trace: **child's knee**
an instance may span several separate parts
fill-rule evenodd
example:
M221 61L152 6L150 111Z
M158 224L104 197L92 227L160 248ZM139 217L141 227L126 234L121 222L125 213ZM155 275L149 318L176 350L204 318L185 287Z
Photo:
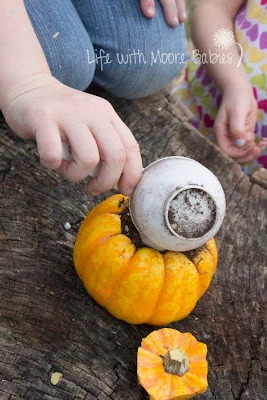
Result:
M90 61L94 59L94 50L88 35L86 34L82 43L76 40L75 39L75 34L73 33L74 37L70 40L58 44L58 51L50 52L47 57L50 68L53 75L55 77L61 82L73 88L80 90L84 90L89 86L93 79L95 71L95 63Z
M187 60L186 49L186 39L183 24L174 29L168 27L163 17L158 16L158 20L155 19L154 23L145 25L140 23L140 26L135 26L135 30L132 34L132 39L130 44L126 40L121 42L117 51L110 55L112 63L103 66L102 71L97 67L95 80L113 94L120 97L127 98L132 98L143 97L154 93L168 84L181 70L184 66Z
M62 2L58 2L51 0L44 2L37 0L24 0L27 11L33 27L45 54L48 63L53 76L65 84L71 87L82 90L86 89L92 81L95 70L95 64L88 63L88 52L92 59L94 52L92 44L88 34L73 5L70 0L64 2L64 8Z

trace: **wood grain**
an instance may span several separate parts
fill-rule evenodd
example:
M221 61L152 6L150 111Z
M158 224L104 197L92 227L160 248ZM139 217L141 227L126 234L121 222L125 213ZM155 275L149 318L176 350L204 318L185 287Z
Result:
M72 185L55 173L40 166L34 144L30 141L24 142L12 134L2 119L0 123L1 180L0 259L1 314L0 321L0 400L7 400L142 400L148 398L136 380L136 353L142 338L154 329L148 326L132 326L113 318L87 294L75 272L72 261L72 248L80 223L91 208L109 194L95 199L87 196L84 184ZM201 162L216 174L224 187L227 200L227 214L222 228L217 236L220 258L217 272L210 288L191 315L182 321L169 325L184 332L189 331L208 345L209 377L209 390L198 399L205 400L267 400L267 245L267 189L249 181L239 166L220 152L216 147L204 139L188 122L188 118L164 90L159 95L142 100L128 101L111 99L116 109L134 133L140 144L145 165L161 157L173 155L189 156ZM50 382L52 372L62 372L62 377L55 386ZM64 231L64 222L70 222L72 229Z

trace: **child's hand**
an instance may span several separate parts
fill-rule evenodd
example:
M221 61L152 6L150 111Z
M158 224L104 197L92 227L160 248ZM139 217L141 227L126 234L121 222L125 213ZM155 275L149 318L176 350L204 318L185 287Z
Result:
M166 21L172 27L176 26L181 22L186 22L187 16L185 4L185 0L159 0L163 8ZM153 18L155 15L155 0L140 0L142 12L148 18Z
M243 85L235 86L231 85L224 90L222 102L215 123L215 132L217 140L219 146L226 154L234 159L241 164L249 162L259 157L262 148L265 147L265 141L255 144L255 136L254 132L257 119L257 104L253 94L252 89L247 83L243 83Z
M101 98L75 90L64 85L48 74L40 74L15 90L10 100L3 110L4 115L11 128L21 137L25 139L30 138L36 139L41 164L48 168L57 170L66 176L71 182L77 182L87 177L101 159L102 165L97 176L89 181L88 191L95 195L110 189L119 181L119 190L125 194L130 194L141 177L142 171L142 162L138 144L131 132L115 112L110 103ZM69 141L73 158L73 162L62 161L62 140Z

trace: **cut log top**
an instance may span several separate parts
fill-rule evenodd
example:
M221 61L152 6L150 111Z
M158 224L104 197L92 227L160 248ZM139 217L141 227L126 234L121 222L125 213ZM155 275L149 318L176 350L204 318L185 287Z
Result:
M24 142L12 134L2 119L0 124L1 134L1 230L0 255L1 259L0 280L1 289L0 356L0 400L94 400L131 400L146 399L147 395L137 383L136 372L136 353L142 338L156 328L146 326L132 326L113 318L88 295L75 273L72 261L72 248L80 223L91 208L110 194L93 198L87 196L83 184L70 184L52 171L47 170L40 165L34 144L30 141ZM218 268L210 288L189 317L170 326L184 332L189 331L208 345L209 377L209 390L198 399L213 400L267 400L267 295L267 192L263 176L257 176L252 183L242 172L240 167L199 134L190 124L187 117L166 92L162 92L145 100L127 101L110 99L123 119L133 132L140 144L145 165L161 157L176 155L188 156L202 163L216 174L223 186L227 201L227 214L222 228L217 236L220 258Z

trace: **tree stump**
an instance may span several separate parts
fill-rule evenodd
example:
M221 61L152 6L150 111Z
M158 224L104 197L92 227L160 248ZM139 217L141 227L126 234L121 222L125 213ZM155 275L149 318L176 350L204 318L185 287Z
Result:
M83 184L70 184L55 173L40 166L34 143L30 141L24 142L12 134L1 118L1 242L0 247L1 267L0 400L138 400L147 399L147 395L137 383L136 370L136 353L142 339L156 327L129 325L112 317L89 296L75 273L72 260L72 249L80 223L91 208L110 194L96 198L88 197ZM110 99L121 116L134 133L141 146L144 165L164 156L181 155L196 159L214 172L222 183L227 198L227 213L223 226L216 237L220 253L218 269L208 291L199 302L195 310L185 319L169 326L184 332L189 331L208 345L209 377L209 390L198 399L205 400L267 400L267 295L267 189L249 180L242 172L240 167L199 134L188 122L188 118L163 90L155 96L142 100L130 101ZM63 375L55 386L51 382L51 374L57 371ZM65 230L63 225L70 222L71 229Z

